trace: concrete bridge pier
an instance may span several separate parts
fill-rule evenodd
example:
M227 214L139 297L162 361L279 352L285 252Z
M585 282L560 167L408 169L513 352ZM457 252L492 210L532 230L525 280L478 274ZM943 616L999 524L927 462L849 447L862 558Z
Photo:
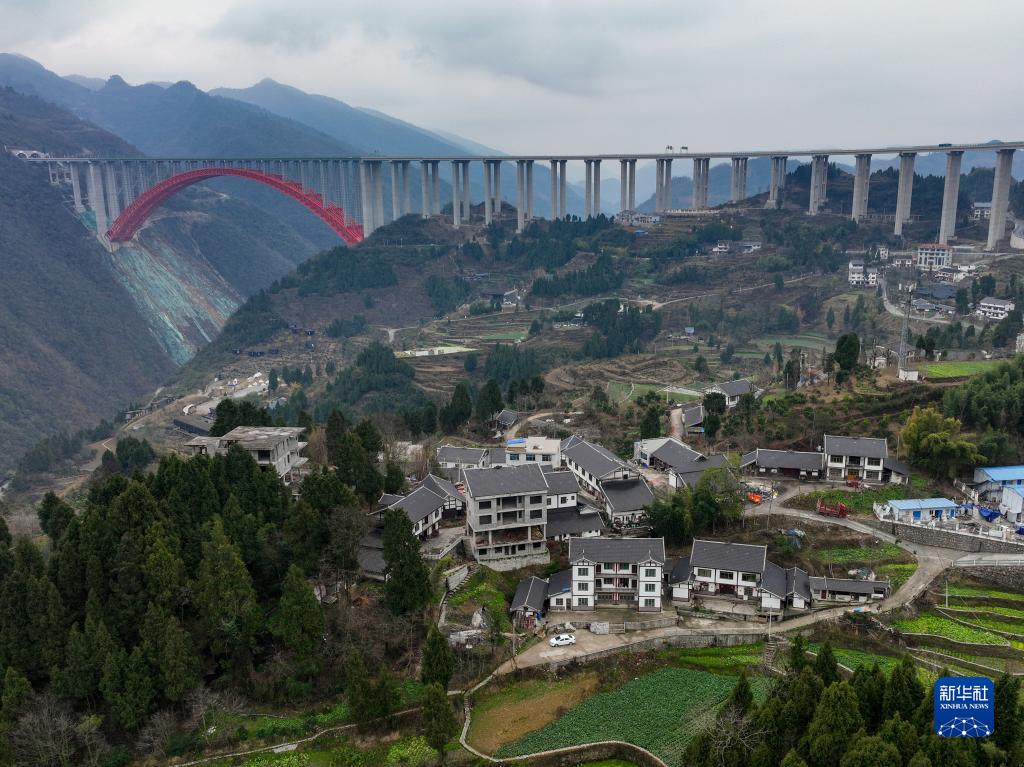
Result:
M440 215L441 211L440 188L440 174L439 169L440 161L431 161L431 182L432 190L431 195L432 207L431 211L433 215Z
M484 223L489 226L492 222L492 163L489 161L483 161L484 183Z
M555 220L559 217L558 194L559 186L558 181L559 161L552 159L550 162L550 190L551 212L551 220Z
M894 229L894 235L902 236L903 225L910 219L916 152L905 152L899 154L900 162L897 195L897 202Z
M95 213L97 234L102 237L109 227L102 170L98 163L89 162L86 178L88 207Z
M788 156L771 156L771 170L769 192L767 207L772 208L777 208L781 207L784 190Z
M534 218L533 205L533 176L534 160L526 160L526 198L525 205L526 211L525 213L526 221L530 221Z
M1012 164L1015 149L1002 149L996 151L996 162L991 203L988 237L986 250L994 250L1005 235Z
M629 171L628 188L628 199L627 201L629 210L636 210L636 159L630 159L628 162Z
M593 162L593 194L591 215L595 217L601 214L601 160L596 158Z
M868 199L869 193L871 154L855 154L855 165L854 186L851 213L851 219L858 223L868 213Z
M131 174L131 161L122 161L119 163L120 167L125 207L129 206L135 200L136 196L134 189L134 180ZM140 194L145 190L140 190Z
M731 171L730 202L736 203L741 201L746 198L747 177L748 165L748 157L731 157Z
M400 163L395 161L390 161L391 189L391 206L392 220L396 220L401 217L402 213L401 206L401 179L400 175L401 171Z
M709 189L710 158L706 157L702 157L693 159L694 168L693 179L693 208L700 210L708 207Z
M85 209L83 204L83 200L77 163L69 163L68 168L71 182L74 208L77 213L82 213Z
M567 179L566 172L567 160L559 160L559 217L565 219L566 215L567 189Z
M458 229L461 224L461 206L460 182L461 174L459 161L452 161L452 208L453 226Z
M593 165L590 159L584 159L585 171L585 194L584 219L591 217L593 205Z
M629 209L628 202L628 160L624 159L620 159L620 197L619 208L620 212Z
M461 174L460 189L462 197L462 217L468 223L471 219L470 187L469 174L470 161L466 160L461 162Z
M940 223L940 231L938 240L939 244L947 244L950 237L954 236L955 232L957 208L963 151L956 150L947 152L946 174L944 184L943 202Z
M113 163L107 161L104 165L104 187L106 192L107 202L107 211L111 221L116 220L121 211L116 173Z
M516 200L517 222L517 232L522 232L525 226L526 189L525 191L526 160L516 160Z
M827 190L828 155L815 155L812 157L811 170L810 196L808 211L810 215L817 215L826 200Z
M502 201L501 184L501 161L494 162L492 171L493 189L493 214L496 218L501 216Z
M433 207L430 194L431 185L430 184L429 174L431 162L426 161L421 161L421 218L427 218L431 215Z

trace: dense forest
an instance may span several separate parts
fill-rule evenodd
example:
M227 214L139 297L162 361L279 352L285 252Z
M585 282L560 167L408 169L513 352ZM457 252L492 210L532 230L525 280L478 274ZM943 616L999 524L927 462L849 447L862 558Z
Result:
M876 665L860 665L849 679L843 678L830 645L824 644L813 659L806 656L807 642L798 636L789 647L787 674L774 682L764 701L758 704L745 674L712 720L688 745L681 764L691 767L944 767L1006 767L1024 762L1024 716L1020 702L1021 680L1004 674L995 684L995 735L985 739L939 737L932 732L933 690L921 683L916 665L906 657L887 673Z

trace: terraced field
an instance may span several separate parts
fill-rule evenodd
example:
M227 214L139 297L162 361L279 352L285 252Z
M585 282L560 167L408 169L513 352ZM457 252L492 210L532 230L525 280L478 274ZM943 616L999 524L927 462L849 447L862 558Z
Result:
M955 641L983 645L1009 645L1009 641L1003 637L981 628L973 628L962 625L946 617L931 613L924 613L914 618L897 620L894 625L903 632L915 634L931 634Z
M615 691L595 695L569 711L556 721L499 750L498 756L526 755L549 749L604 740L622 740L639 745L653 752L670 764L679 764L688 740L712 721L715 712L727 698L736 682L736 677L719 675L697 670L667 668L639 677ZM769 679L753 678L751 684L758 699L763 700L767 693Z
M971 361L929 362L921 368L926 378L938 379L951 378L962 378L967 377L985 372L997 366L1002 360L975 360Z

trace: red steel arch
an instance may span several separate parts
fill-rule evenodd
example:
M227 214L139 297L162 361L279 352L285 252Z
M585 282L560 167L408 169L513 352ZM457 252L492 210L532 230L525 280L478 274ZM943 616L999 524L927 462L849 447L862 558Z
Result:
M362 225L357 223L346 223L345 210L330 203L325 204L321 196L314 192L308 192L298 183L277 175L249 169L231 168L204 168L181 172L162 181L150 188L127 207L112 224L107 232L108 239L113 242L124 242L130 240L150 216L164 201L184 188L210 178L229 176L244 178L264 184L298 201L322 220L348 244L353 245L364 239Z

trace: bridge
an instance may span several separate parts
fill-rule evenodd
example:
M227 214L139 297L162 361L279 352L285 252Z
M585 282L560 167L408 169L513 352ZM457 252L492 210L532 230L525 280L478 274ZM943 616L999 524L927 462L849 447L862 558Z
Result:
M737 203L747 198L747 165L750 158L770 157L771 169L766 208L780 206L790 157L811 157L811 177L808 215L819 215L827 198L827 169L832 157L853 157L855 170L851 218L855 221L867 220L872 156L898 155L900 168L893 233L900 235L911 216L914 167L917 154L938 152L946 155L946 172L938 241L944 245L955 233L962 156L966 151L995 153L995 168L987 246L990 251L1005 237L1013 155L1024 143L958 144L802 149L567 155L283 157L237 158L94 158L41 156L25 149L15 155L27 162L47 164L52 182L70 185L76 211L92 210L96 217L98 236L111 245L129 241L165 200L192 184L218 177L234 177L262 183L301 203L351 245L390 221L414 212L411 195L413 166L418 165L421 217L441 216L440 166L450 165L452 199L451 224L457 228L470 219L470 165L477 162L483 166L485 226L502 214L501 172L504 166L515 172L515 208L518 232L534 217L534 164L543 163L550 167L550 219L566 217L566 164L581 161L585 167L584 216L596 216L601 210L601 164L619 164L619 211L636 209L635 177L638 160L656 162L655 211L669 211L673 162L692 161L693 210L708 209L711 159L728 159L731 163L730 202ZM384 182L385 168L390 175L390 206L385 207Z

